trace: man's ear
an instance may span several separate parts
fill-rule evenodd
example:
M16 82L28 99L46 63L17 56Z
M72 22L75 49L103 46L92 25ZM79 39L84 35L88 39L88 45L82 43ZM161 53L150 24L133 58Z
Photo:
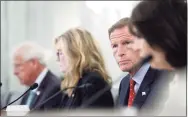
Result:
M32 66L34 66L36 68L38 64L38 60L36 59L31 59Z

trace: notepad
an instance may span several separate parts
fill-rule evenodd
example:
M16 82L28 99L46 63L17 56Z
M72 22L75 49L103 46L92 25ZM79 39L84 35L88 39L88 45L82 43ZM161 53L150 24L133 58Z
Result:
M7 116L24 116L25 115L30 111L29 106L25 105L11 105L6 108Z

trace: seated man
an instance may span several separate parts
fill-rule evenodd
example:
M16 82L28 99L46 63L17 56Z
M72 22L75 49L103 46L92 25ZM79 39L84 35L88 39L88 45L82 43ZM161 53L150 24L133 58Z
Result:
M113 25L109 30L109 37L111 42L111 46L113 51L114 56L120 68L123 72L128 72L128 75L123 78L120 84L119 90L119 94L118 105L121 106L135 107L139 109L143 106L149 94L152 89L152 85L153 83L160 73L158 70L155 70L151 68L149 63L147 63L140 65L135 65L137 64L142 60L140 59L138 51L134 51L134 50L127 47L130 45L134 38L135 37L129 33L128 26L129 18L123 18Z
M46 66L44 58L45 58L44 51L43 52L44 49L38 45L34 43L24 43L14 50L13 55L14 74L17 76L21 84L29 87L35 83L39 84L38 85L37 89L32 90L25 95L18 103L22 105L28 105L31 109L37 107L36 109L45 109L58 108L60 100L61 100L61 96L57 96L54 98L50 100L43 105L39 106L42 102L50 97L60 90L60 84L61 82ZM11 96L9 94L8 99L9 99L13 100ZM10 103L10 100L7 100L7 103ZM16 99L14 95L14 99Z

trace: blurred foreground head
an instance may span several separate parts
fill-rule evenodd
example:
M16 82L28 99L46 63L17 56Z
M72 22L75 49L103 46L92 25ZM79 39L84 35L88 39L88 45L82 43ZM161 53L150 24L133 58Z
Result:
M171 70L179 68L185 67L187 63L187 5L186 1L182 0L153 0L151 1L147 0L143 0L134 8L132 12L131 19L129 27L132 34L136 36L137 38L134 43L138 45L140 44L143 46L133 46L137 48L133 48L135 49L139 49L140 51L140 55L143 57L150 55L154 58L150 61L152 67L160 69L164 69Z
M60 66L61 71L64 73L64 79L62 83L62 88L76 86L79 80L82 76L84 72L92 71L96 71L100 73L107 82L109 78L107 72L105 68L104 60L101 53L98 48L94 39L90 33L84 29L80 28L74 28L67 31L55 39L55 43L58 59Z

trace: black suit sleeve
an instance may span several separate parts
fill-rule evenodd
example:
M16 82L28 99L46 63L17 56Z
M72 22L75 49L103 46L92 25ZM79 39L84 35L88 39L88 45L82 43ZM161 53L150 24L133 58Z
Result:
M94 96L97 92L99 92L105 88L106 87L110 85L105 81L103 79L100 75L94 74L92 74L84 78L85 79L82 84L87 83L93 84L92 85L82 89L81 92L82 101L83 103ZM108 90L102 94L101 95L100 97L95 100L89 105L87 106L90 107L113 107L114 103L113 105L113 100L112 95L109 87L109 90Z
M50 72L48 72L45 79L42 82L40 88L43 94L41 94L40 99L41 97L40 101L38 101L37 105L39 105L45 101L50 97L61 90L60 87L61 80L59 79L54 75ZM56 96L44 104L39 107L41 110L45 109L43 110L55 109L59 108L59 104L61 100L61 92L60 94Z
M60 92L59 94L49 101L47 106L51 106L47 108L54 108L52 109L57 108L61 105L58 104L60 104L61 96L62 96ZM55 86L54 87L50 92L48 96L48 98L61 90L60 88L61 87L57 85Z

